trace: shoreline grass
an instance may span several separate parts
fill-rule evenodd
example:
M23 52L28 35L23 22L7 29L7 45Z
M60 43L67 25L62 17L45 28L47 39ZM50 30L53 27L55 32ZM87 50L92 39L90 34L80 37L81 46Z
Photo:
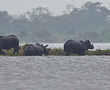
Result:
M19 53L13 54L14 49L12 48L9 50L1 50L6 54L0 55L1 56L25 56L23 55L24 51L23 53L23 46L25 45L21 46L20 47L20 48L18 52ZM92 51L88 50L88 51L85 55L91 56L92 55L106 55L110 56L110 49L104 50L96 49L98 50ZM49 49L49 55L47 56L66 56L64 50L65 49L59 48L55 48L53 49ZM73 55L69 55L72 56L80 56L76 54L71 54Z

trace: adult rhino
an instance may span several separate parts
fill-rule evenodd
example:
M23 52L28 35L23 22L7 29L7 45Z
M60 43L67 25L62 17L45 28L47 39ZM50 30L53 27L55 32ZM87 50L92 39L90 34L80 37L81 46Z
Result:
M14 55L17 51L18 53L19 45L19 39L14 35L9 35L7 36L0 36L0 51L1 53L3 48L4 49L8 50L12 48L14 48L14 53L13 51Z
M45 45L45 46L42 44L36 43L38 44L33 45L35 44L29 44L24 46L23 51L24 49L24 56L37 56L48 55L48 51L47 46L49 45Z
M64 45L64 53L65 51L66 55L75 54L81 55L85 55L86 51L89 49L93 49L94 48L93 44L91 44L90 40L81 41L83 40L79 41L71 40L69 40L65 42Z

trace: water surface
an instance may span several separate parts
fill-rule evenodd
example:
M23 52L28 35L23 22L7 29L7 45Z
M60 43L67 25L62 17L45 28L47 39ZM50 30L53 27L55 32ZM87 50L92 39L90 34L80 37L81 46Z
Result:
M34 56L30 57L31 56L24 57L26 56L16 57L12 57L4 56L6 57L1 56L0 59L0 90L110 90L110 57L108 56L65 56L41 56L43 57L38 56Z
M91 50L101 49L100 50L110 49L110 43L93 43L94 47L95 48ZM44 44L48 44L48 47L51 48L64 48L64 43L42 43Z

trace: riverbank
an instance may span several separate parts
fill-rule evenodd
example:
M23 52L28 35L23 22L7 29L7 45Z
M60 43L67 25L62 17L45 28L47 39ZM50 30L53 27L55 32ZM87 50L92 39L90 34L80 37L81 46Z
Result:
M106 55L110 56L110 49L102 50L98 49L96 50L92 50L94 51L88 50L87 53L84 55L90 55L88 56L95 55ZM65 54L64 49L60 48L56 48L50 49L49 47L49 52L48 56L65 56ZM0 55L3 56L23 56L24 51L23 53L23 48L22 46L19 50L19 52L15 54L13 54L14 49L13 48L9 50L3 50L4 53L5 51L5 55ZM76 54L71 54L73 55L69 55L72 56L80 56Z
M110 55L110 49L104 50L103 50L98 49L93 51L90 50L89 49L85 55ZM51 49L49 53L49 55L61 56L65 56L65 53L63 49L59 48L54 48L56 49ZM73 55L69 55L72 56L79 56L76 54L71 54Z

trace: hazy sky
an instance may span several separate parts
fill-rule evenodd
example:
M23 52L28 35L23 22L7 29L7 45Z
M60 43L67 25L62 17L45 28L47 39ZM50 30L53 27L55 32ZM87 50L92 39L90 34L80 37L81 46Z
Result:
M81 6L82 5L87 1L99 1L103 2L105 6L109 7L110 5L110 0L0 0L0 10L6 10L11 14L20 14L27 11L31 10L31 9L39 6L48 7L50 11L56 14L58 14L62 12L65 8L66 5L68 4L72 4L77 7L77 6Z

